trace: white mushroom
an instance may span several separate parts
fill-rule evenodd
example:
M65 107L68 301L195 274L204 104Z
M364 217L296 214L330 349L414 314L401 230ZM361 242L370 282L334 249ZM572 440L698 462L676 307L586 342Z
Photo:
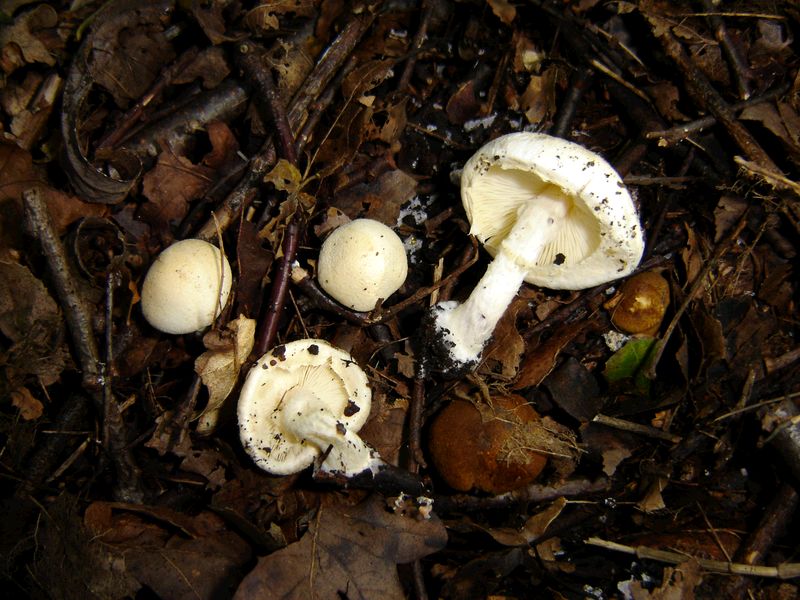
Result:
M522 132L505 135L486 144L465 164L461 180L462 201L471 224L470 232L482 242L494 259L468 299L461 305L454 302L441 303L433 309L434 325L453 367L469 368L477 362L496 325L524 281L553 289L583 289L628 275L637 267L643 252L643 237L634 203L616 171L600 156L574 143L543 134Z
M145 318L153 327L169 334L183 334L198 331L212 324L227 302L232 282L232 275L229 263L217 247L200 239L187 239L173 244L163 251L151 266L142 285L141 296L142 311Z
M368 470L377 471L384 463L373 449L356 434L367 420L371 406L371 393L366 375L348 353L318 339L304 339L276 347L258 360L249 373L242 389L238 405L240 436L243 446L259 467L278 476L299 472L313 463L317 457L323 457L320 467L321 471L351 477Z
M332 232L322 245L317 266L319 282L324 291L344 306L359 311L372 311L379 300L385 300L401 287L407 275L407 259L403 243L394 231L382 223L371 219L357 219L339 227Z

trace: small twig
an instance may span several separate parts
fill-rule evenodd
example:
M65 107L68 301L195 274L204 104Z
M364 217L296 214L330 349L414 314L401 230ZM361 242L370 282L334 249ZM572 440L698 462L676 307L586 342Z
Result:
M339 72L329 84L324 91L308 108L308 115L304 124L295 137L295 142L296 150L298 154L302 153L316 128L319 124L325 112L334 101L346 76L354 69L358 62L356 56L350 56L342 67Z
M706 260L702 270L697 275L681 305L675 312L673 317L660 340L653 347L651 357L648 357L648 366L644 375L650 379L655 379L657 366L671 336L677 327L678 323L694 298L708 285L707 278L722 257L736 241L747 224L748 212L746 211L733 230L719 246L713 256Z
M409 410L409 454L407 466L408 470L413 473L417 473L420 467L425 468L426 464L422 448L421 433L424 419L425 399L425 390L426 370L422 365L424 361L417 361L417 372L414 379L411 400Z
M694 101L699 107L712 113L725 128L747 158L763 168L776 173L781 173L779 169L753 136L736 117L734 111L711 84L706 76L694 63L672 31L670 21L650 14L648 17L653 27L654 33L661 42L666 53L678 67L682 74L687 91Z
M648 139L654 139L658 140L660 146L670 146L683 140L692 134L697 133L716 124L718 119L710 115L679 125L666 129L646 132L644 136ZM736 103L730 106L731 111L739 112L746 108L774 100L785 94L789 89L787 85L782 85L759 96L750 98L748 100Z
M399 80L397 87L398 92L403 93L407 93L419 52L427 37L427 32L433 13L433 7L434 3L428 0L423 0L422 5L422 14L418 28L408 52L408 57L402 74Z
M686 562L694 562L702 568L710 572L769 578L790 579L800 576L800 563L785 563L776 567L760 566L706 559L671 551L667 551L643 546L634 547L605 540L595 537L585 540L585 544L636 556L641 559L647 559L672 564L680 564Z
M457 511L479 511L497 509L507 509L518 504L545 502L554 500L560 497L576 497L606 491L610 488L609 480L602 478L593 481L582 479L572 480L556 486L546 486L539 484L532 484L524 488L493 497L483 497L467 495L434 496L434 502L435 510L440 514Z
M317 64L296 92L288 107L287 116L290 129L294 131L300 131L307 118L307 111L313 100L319 96L350 55L371 24L375 17L371 10L366 10L350 20L339 35L329 46ZM257 187L261 184L263 176L276 160L275 145L270 137L251 159L245 175L235 188L215 210L219 227L223 232L234 222L255 196ZM217 223L209 219L198 232L196 237L208 241L216 237Z
M413 571L414 589L417 600L428 600L428 595L425 583L424 574L422 567L421 561L418 559L413 562Z
M163 70L157 79L150 88L119 120L117 126L101 139L97 146L97 150L116 147L125 137L128 132L139 122L146 108L172 81L178 75L188 67L198 54L198 47L192 47L187 50L174 62Z
M295 215L285 229L282 247L283 254L273 281L267 308L253 352L253 356L260 356L266 353L272 346L276 338L280 315L284 306L288 287L290 279L291 267L296 255L300 233L299 217Z
M778 189L789 191L800 196L800 184L788 178L779 171L764 167L752 161L749 161L740 156L735 156L734 160L739 166L748 171L763 178L768 184Z
M764 511L761 519L758 525L736 552L734 559L738 562L751 565L763 561L767 553L777 539L784 535L792 524L800 499L796 490L789 483L783 483ZM732 600L743 597L748 585L747 579L740 577L735 577L727 583L724 596Z
M558 108L558 113L553 127L551 133L553 136L567 138L574 118L581 100L588 89L590 89L594 79L594 75L592 70L586 67L575 70L570 79L569 88L566 95Z
M751 92L749 82L752 77L749 67L744 61L729 35L725 24L721 16L714 13L715 5L712 0L702 0L703 7L706 12L705 17L709 24L714 29L714 34L728 60L730 66L739 91L739 95L743 100L747 100L750 96Z
M106 277L106 312L105 361L103 379L103 444L115 466L116 474L115 482L117 499L126 502L141 502L144 498L141 483L141 472L127 442L126 428L120 406L113 397L113 323L114 291L120 282L120 275L113 267Z
M75 283L63 245L55 230L45 201L36 187L23 191L25 218L29 232L38 239L47 262L54 286L63 307L70 332L78 354L78 360L83 374L82 379L83 386L96 398L102 384L102 376L98 347L92 328L92 320L88 308Z
M266 62L263 58L263 49L259 49L254 42L246 42L239 46L238 62L248 80L252 81L258 93L258 97L265 108L268 116L276 132L281 156L293 165L297 164L297 157L294 138L286 111Z
M598 414L591 421L616 429L639 434L676 443L681 443L682 437L654 427L620 419L602 414Z

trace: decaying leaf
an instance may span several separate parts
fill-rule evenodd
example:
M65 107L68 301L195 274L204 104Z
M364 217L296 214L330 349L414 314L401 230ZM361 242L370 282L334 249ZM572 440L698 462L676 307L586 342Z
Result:
M297 16L310 16L315 14L315 4L310 0L260 0L256 6L248 11L244 19L246 25L251 29L255 31L261 31L276 30L280 28L280 24L278 19L278 15L293 14Z
M631 600L695 600L695 589L702 581L699 565L693 561L689 560L673 568L669 567L664 567L663 584L650 592L640 581L625 582L626 589L620 591L629 592Z
M64 331L61 312L43 284L24 266L14 263L0 261L0 332L11 345L0 344L0 364L5 372L5 384L17 381L26 375L36 375L44 385L49 385L58 380L65 366L68 355L65 346ZM0 385L0 394L10 392Z
M171 223L179 222L186 215L191 201L201 197L215 181L215 173L237 149L236 141L227 125L223 123L212 123L208 128L208 136L213 148L196 165L184 156L177 155L168 148L159 154L157 164L143 178L143 193L150 201L142 207L142 213L149 220L166 227Z
M25 420L33 420L37 419L42 415L44 408L43 404L31 394L31 392L25 386L11 392L12 405L19 409L21 417Z
M7 75L28 63L40 62L51 66L55 64L55 57L43 42L37 35L41 30L57 26L58 16L55 9L48 4L40 4L31 10L23 12L16 18L13 25L0 28L0 66Z
M483 352L484 361L492 366L499 365L501 377L509 380L513 379L517 374L522 356L525 350L525 343L517 328L517 320L520 313L528 309L528 299L519 296L511 304L501 318L496 327L492 339Z
M250 558L250 551L247 543L227 528L223 520L208 510L192 516L162 507L106 502L93 502L84 513L84 524L93 541L85 546L108 564L116 564L117 576L123 577L132 585L145 586L162 598L191 599L211 599L219 596L221 590L235 585L240 569Z
M229 323L222 332L227 344L222 348L218 343L213 349L211 341L205 339L211 336L216 339L220 334L213 331L206 335L204 342L209 350L198 357L195 363L195 370L208 390L209 396L208 402L198 424L198 431L202 433L211 433L216 423L216 417L221 406L235 386L242 365L252 350L254 343L256 321L240 315L238 319Z
M542 343L534 345L529 344L526 354L520 366L519 373L511 389L517 390L539 385L555 367L556 360L562 349L583 330L586 324L579 321L562 325L558 327L551 337Z
M246 576L234 597L241 600L253 598L290 600L294 599L347 597L351 600L401 600L405 597L397 572L396 565L410 562L443 548L448 538L444 527L435 515L429 520L417 520L390 513L377 497L371 497L358 506L337 505L323 508L300 541L261 559L255 569Z
M507 528L490 528L486 530L495 540L501 544L508 546L524 546L532 543L544 535L551 523L560 515L567 503L566 498L562 497L554 501L547 507L528 518L524 526L518 530Z

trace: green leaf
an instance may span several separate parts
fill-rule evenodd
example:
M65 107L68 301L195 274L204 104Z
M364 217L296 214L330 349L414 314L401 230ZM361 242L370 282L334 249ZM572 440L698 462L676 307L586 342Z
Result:
M634 385L640 393L648 393L651 381L642 375L642 369L645 365L653 347L657 340L653 337L637 337L630 340L607 360L603 373L609 384L615 384L630 379L634 379Z

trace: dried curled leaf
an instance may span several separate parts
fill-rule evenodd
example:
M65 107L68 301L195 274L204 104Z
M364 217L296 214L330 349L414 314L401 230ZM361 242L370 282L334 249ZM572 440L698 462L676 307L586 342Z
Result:
M195 370L208 390L209 396L208 403L198 423L198 431L205 434L213 432L219 410L224 402L235 386L242 365L252 350L254 343L256 321L240 315L238 319L228 324L222 334L229 343L221 348L217 340L211 341L208 336L219 338L218 332L211 332L205 336L204 342L209 350L201 355L195 362Z

